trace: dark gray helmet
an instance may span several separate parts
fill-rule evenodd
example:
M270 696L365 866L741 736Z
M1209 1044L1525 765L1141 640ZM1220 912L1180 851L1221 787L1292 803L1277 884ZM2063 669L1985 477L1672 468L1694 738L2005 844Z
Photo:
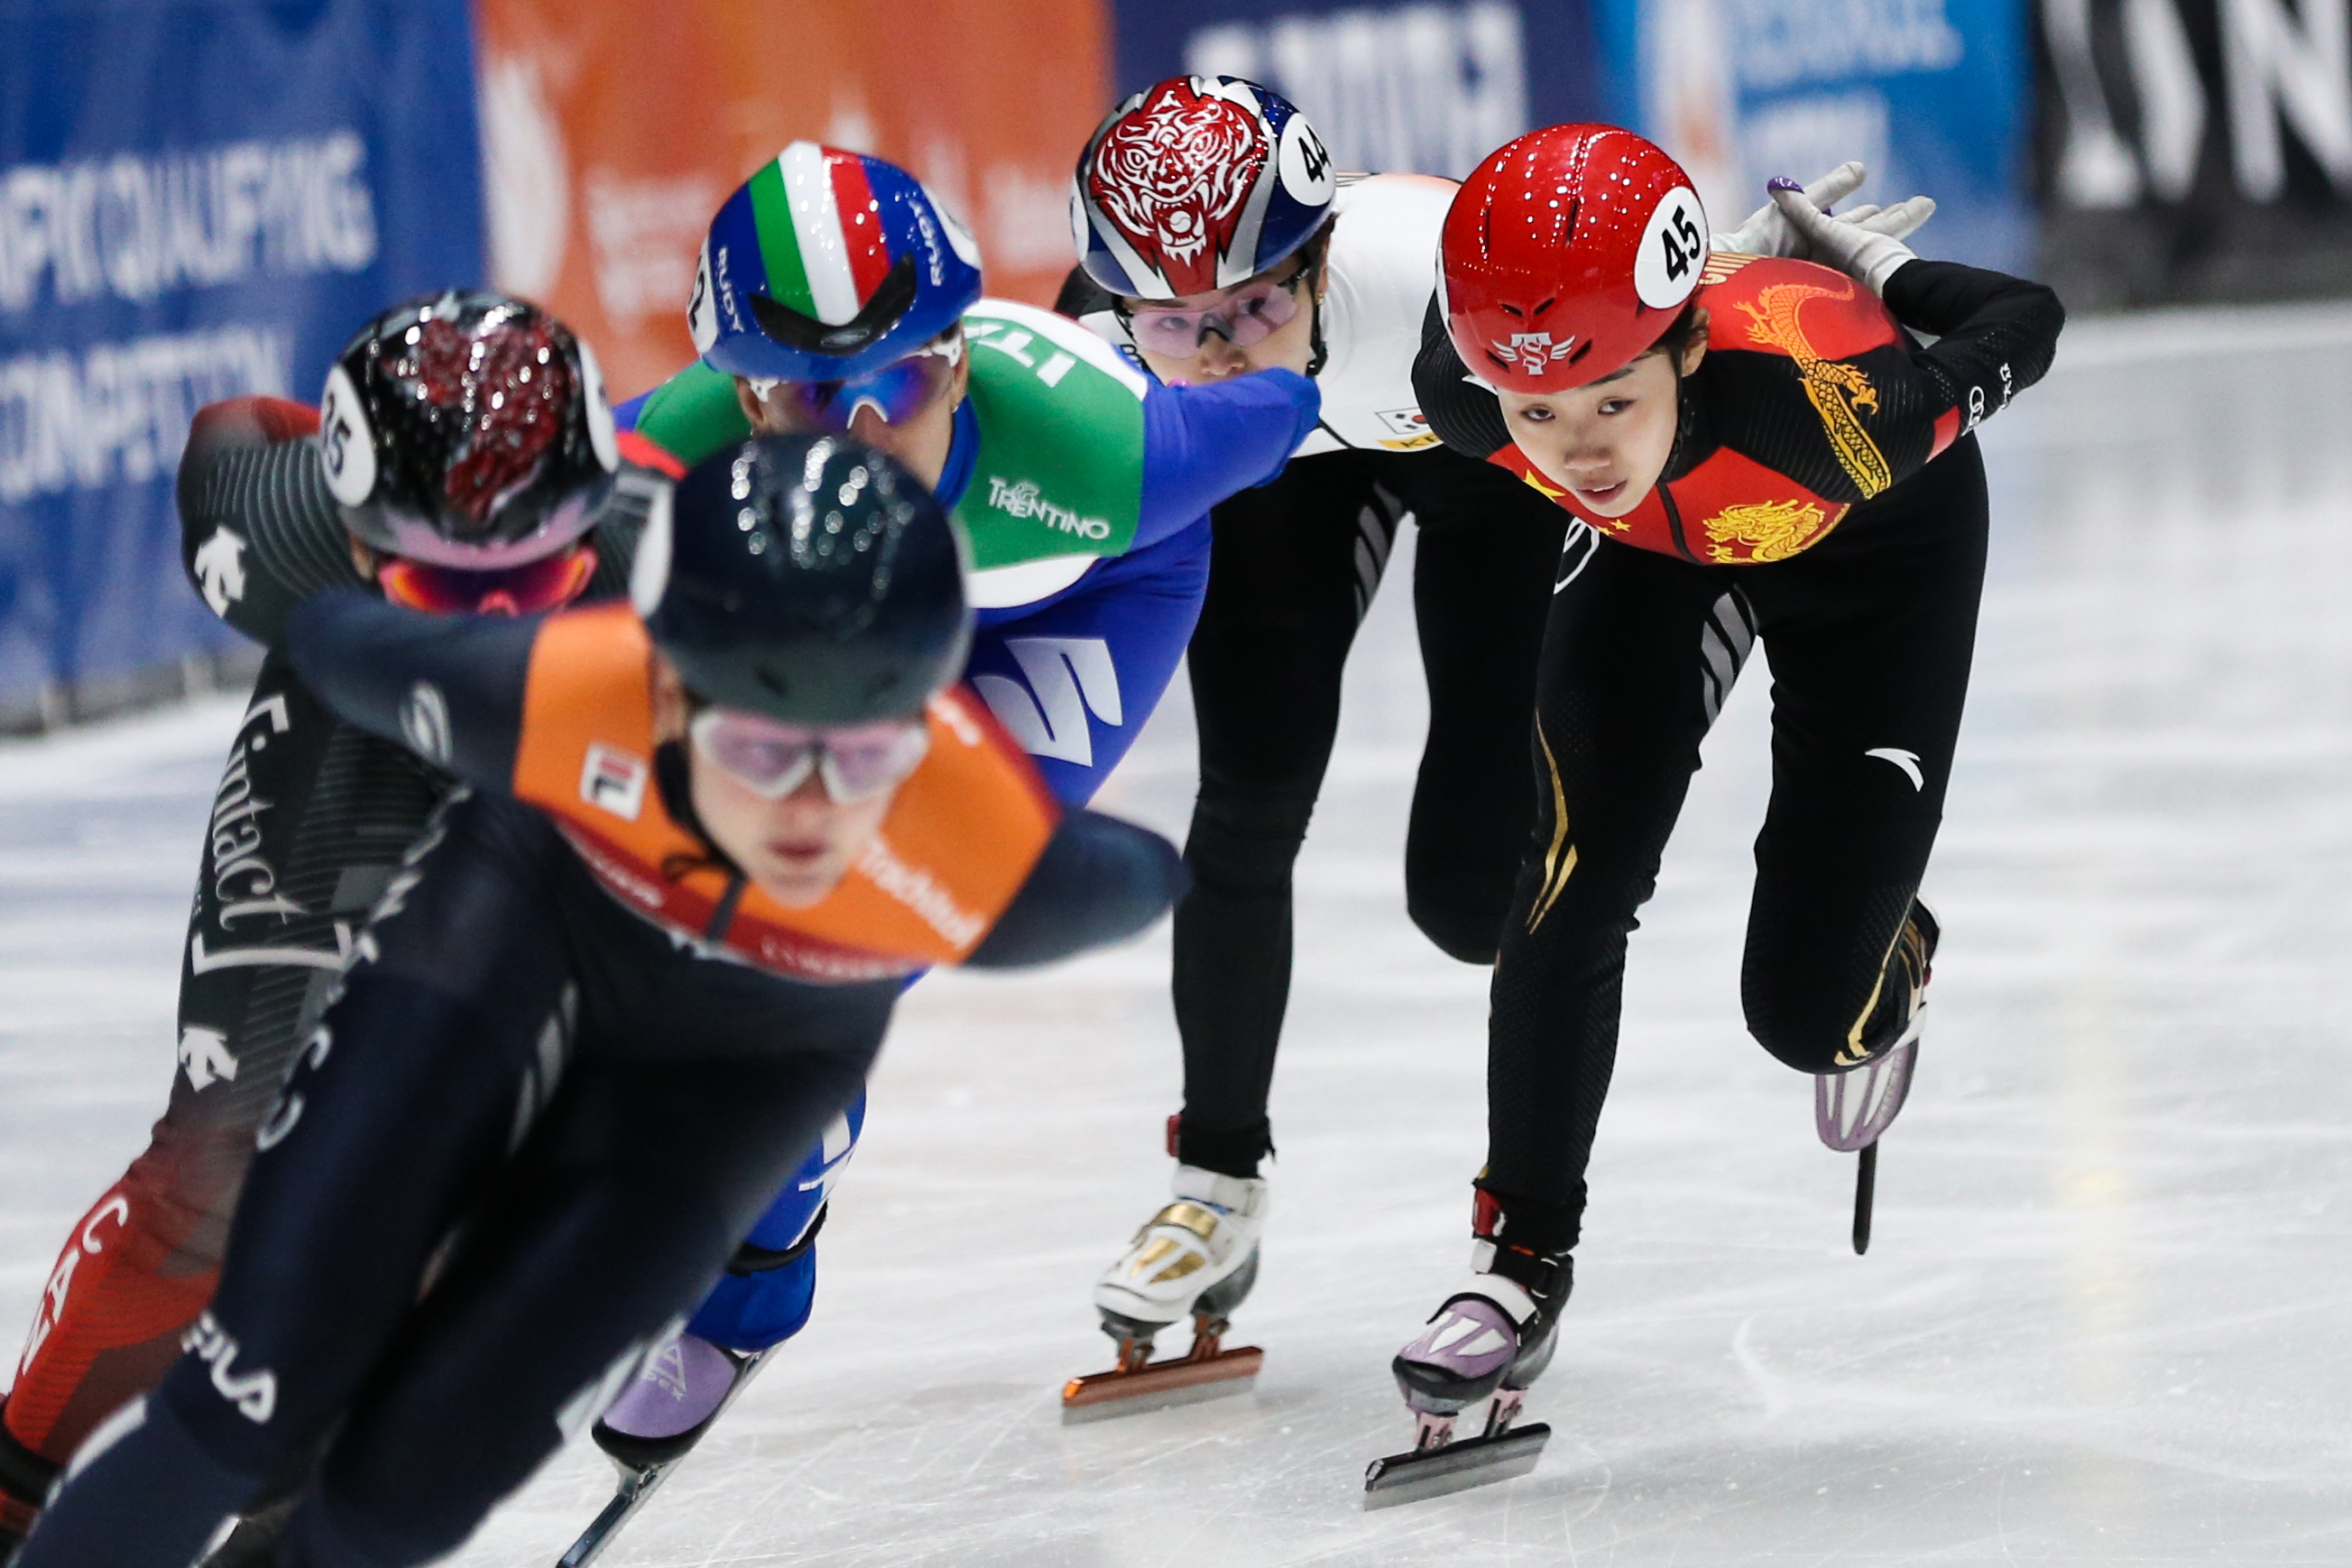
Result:
M701 700L798 724L847 724L913 714L961 671L971 636L961 537L931 493L891 458L845 435L759 436L716 454L687 474L649 523L636 557L632 596L657 647Z

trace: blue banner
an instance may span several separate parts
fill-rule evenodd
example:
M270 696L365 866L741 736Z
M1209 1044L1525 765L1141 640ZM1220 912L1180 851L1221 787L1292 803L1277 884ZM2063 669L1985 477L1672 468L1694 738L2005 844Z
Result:
M183 580L171 485L192 414L206 401L259 392L314 401L333 353L365 318L404 296L482 279L482 208L471 31L465 0L0 0L0 710L21 711L38 693L77 689L221 646L227 637Z
M1343 169L1465 175L1487 153L1528 128L1594 116L1601 100L1588 0L1421 0L1395 5L1335 4L1300 0L1196 0L1179 6L1161 0L1116 0L1114 92L1120 100L1162 78L1187 72L1236 74L1276 89L1303 109Z
M1847 158L1863 158L1873 173L1860 200L1932 195L1940 211L1915 242L1922 253L2016 272L2032 270L2033 226L2030 200L2032 81L2024 9L2018 0L1593 0L1605 70L1604 117L1646 133L1685 163L1716 226L1732 227L1762 201L1765 181L1778 174L1807 180Z

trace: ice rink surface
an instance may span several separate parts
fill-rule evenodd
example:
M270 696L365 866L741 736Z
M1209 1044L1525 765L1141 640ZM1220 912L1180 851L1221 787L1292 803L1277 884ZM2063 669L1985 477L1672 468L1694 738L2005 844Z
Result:
M1060 1381L1108 1364L1087 1285L1165 1194L1160 1129L1180 1082L1162 933L1115 953L1022 979L937 976L910 996L875 1082L867 1140L837 1194L815 1318L604 1562L622 1565L1601 1565L2322 1563L2352 1562L2352 314L2314 310L2079 325L2051 380L1989 427L1997 532L1971 710L1929 889L1946 925L1917 1087L1884 1153L1873 1253L1846 1247L1852 1162L1816 1144L1807 1085L1746 1039L1736 994L1752 836L1766 787L1767 671L1753 665L1717 734L1632 957L1623 1053L1592 1176L1593 1204L1559 1356L1528 1404L1557 1433L1538 1471L1513 1484L1367 1516L1359 1509L1364 1464L1409 1439L1386 1362L1461 1274L1481 1137L1484 973L1439 957L1403 918L1400 844L1423 716L1406 595L1391 583L1362 633L1330 781L1299 872L1297 977L1273 1116L1281 1150L1263 1280L1236 1330L1267 1354L1255 1394L1068 1429L1056 1419ZM0 1338L21 1332L65 1227L134 1152L168 1086L175 962L200 828L236 705L221 700L0 753ZM602 1459L575 1448L500 1512L459 1561L472 1568L543 1568L608 1494ZM1181 834L1192 793L1189 710L1179 691L1118 779L1111 806Z

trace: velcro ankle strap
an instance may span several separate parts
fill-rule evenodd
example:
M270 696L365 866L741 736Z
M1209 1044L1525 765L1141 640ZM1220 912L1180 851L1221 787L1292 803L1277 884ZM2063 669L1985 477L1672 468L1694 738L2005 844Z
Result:
M1448 1300L1447 1304L1469 1297L1483 1299L1501 1309L1516 1325L1523 1327L1536 1316L1538 1308L1533 1297L1518 1283L1504 1276L1492 1273L1478 1273L1473 1275Z

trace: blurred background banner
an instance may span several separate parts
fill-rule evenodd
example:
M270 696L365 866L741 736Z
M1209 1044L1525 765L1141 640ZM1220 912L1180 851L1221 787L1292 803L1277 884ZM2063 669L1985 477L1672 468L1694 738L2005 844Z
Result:
M119 705L235 641L187 588L171 486L192 413L219 397L266 392L314 400L333 353L365 318L406 293L480 278L482 229L471 38L465 0L326 0L278 5L220 0L11 0L0 5L0 723L11 727Z
M0 729L94 712L199 678L233 645L181 579L170 487L191 413L207 400L260 390L312 398L332 352L362 319L405 294L487 279L549 304L596 344L616 397L645 391L692 356L683 318L702 230L723 195L797 137L870 151L913 168L978 234L991 292L1049 303L1071 262L1066 179L1087 136L1113 100L1172 73L1224 71L1265 80L1305 108L1346 167L1459 174L1526 128L1589 118L1634 125L1685 160L1720 226L1739 221L1773 174L1810 176L1849 156L1873 164L1872 195L1932 194L1942 204L1921 250L2050 278L2076 308L2352 292L2352 0L0 0Z
M2352 291L2352 0L2037 0L2035 42L2044 68L2038 164L2051 279L2077 309L2191 300L2273 299Z
M1289 97L1310 118L1342 169L1465 176L1486 153L1528 128L1594 117L1602 99L1588 0L1417 0L1411 4L1339 5L1310 0L1116 0L1116 96L1122 98L1166 77L1183 73L1230 74L1259 80Z
M1686 165L1717 226L1733 226L1763 200L1765 181L1778 174L1807 180L1846 158L1861 157L1873 170L1865 198L1933 195L1940 212L1916 241L1922 253L2011 271L2032 270L2035 237L2029 192L2032 89L2024 12L2016 0L1593 0L1604 68L1603 117L1649 134Z
M490 189L492 273L501 286L546 302L596 345L616 400L651 387L693 357L684 318L702 234L724 195L795 138L809 138L881 155L913 170L975 230L990 293L1049 304L1073 260L1066 188L1070 170L1106 103L1108 37L1100 0L797 0L785 4L708 0L477 0L481 41L484 152Z

